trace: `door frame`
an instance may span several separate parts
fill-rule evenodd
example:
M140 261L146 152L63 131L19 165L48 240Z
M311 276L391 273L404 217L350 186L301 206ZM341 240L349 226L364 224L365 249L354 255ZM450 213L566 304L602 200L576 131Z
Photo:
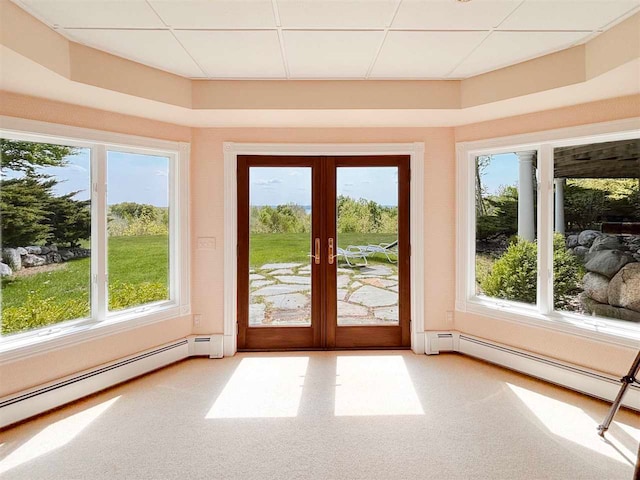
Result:
M237 226L237 172L239 155L325 156L410 155L410 228L411 342L411 348L414 353L425 354L424 324L424 293L425 289L424 266L424 208L420 208L424 203L424 142L409 143L359 144L301 144L245 143L223 142L224 166L224 284L223 299L224 337L223 341L224 357L236 354L238 329L237 318L237 261L238 249Z

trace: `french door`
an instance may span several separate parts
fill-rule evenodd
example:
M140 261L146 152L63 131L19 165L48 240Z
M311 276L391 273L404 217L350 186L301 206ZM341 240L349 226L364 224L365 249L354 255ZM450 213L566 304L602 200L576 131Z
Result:
M238 350L253 350L380 348L410 347L409 156L339 156L327 157L305 156L238 156L238 183Z

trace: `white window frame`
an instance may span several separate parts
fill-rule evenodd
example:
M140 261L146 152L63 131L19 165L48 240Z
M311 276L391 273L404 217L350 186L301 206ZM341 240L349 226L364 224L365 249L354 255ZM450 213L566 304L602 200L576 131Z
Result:
M456 143L457 165L456 284L456 310L490 317L509 322L529 325L572 334L613 344L637 348L640 337L640 325L607 318L554 311L553 306L553 243L554 220L553 183L554 178L553 161L553 148L636 138L640 138L640 117L623 120L470 142ZM537 304L532 305L475 295L475 234L476 230L474 165L477 155L519 152L528 150L537 150L538 183L537 226L538 257Z
M189 166L190 144L182 142L176 142L17 118L0 116L0 137L9 139L45 143L52 143L91 149L91 211L92 215L91 246L91 318L71 320L20 333L0 337L0 364L37 354L173 318L190 314L190 289ZM169 300L155 302L109 313L107 302L107 239L106 172L108 151L160 156L169 158Z

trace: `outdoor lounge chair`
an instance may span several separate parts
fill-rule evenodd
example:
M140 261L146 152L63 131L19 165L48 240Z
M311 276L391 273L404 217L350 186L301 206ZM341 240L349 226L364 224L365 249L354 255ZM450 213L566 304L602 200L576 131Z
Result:
M346 249L338 247L337 250L337 257L343 257L345 261L349 267L359 266L368 264L367 257L369 254L362 250L363 247L349 245ZM350 262L350 258L351 260L358 259L363 260L363 263Z
M397 250L398 242L397 240L391 243L382 243L378 245L356 246L360 251L368 256L372 254L379 253L384 254L390 263L397 263L397 258L398 254ZM389 256L394 255L395 257L395 261Z

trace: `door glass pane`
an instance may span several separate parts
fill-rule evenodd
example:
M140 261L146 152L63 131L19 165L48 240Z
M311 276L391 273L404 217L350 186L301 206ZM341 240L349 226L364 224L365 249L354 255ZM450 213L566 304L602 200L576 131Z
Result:
M169 159L165 157L109 151L107 157L108 259L108 299L110 312L170 299L169 298Z
M2 255L0 266L2 316L2 335L20 333L74 319L90 317L90 274L91 194L90 149L60 145L0 139L0 195Z
M311 256L312 251L311 232L311 167L250 167L249 172L249 272L249 322L249 327L272 326L311 326Z
M476 273L476 295L483 296L530 304L537 304L537 234L536 230L537 194L537 151L522 151L510 153L478 156L475 160Z
M640 319L640 171L638 160L640 153L640 139L631 139L610 142L561 147L554 150L554 289L554 308L558 310L586 316L595 316L618 320L629 325L639 325Z
M399 289L398 264L398 167L339 167L336 172L337 184L337 316L338 326L357 325L399 325L398 293Z

